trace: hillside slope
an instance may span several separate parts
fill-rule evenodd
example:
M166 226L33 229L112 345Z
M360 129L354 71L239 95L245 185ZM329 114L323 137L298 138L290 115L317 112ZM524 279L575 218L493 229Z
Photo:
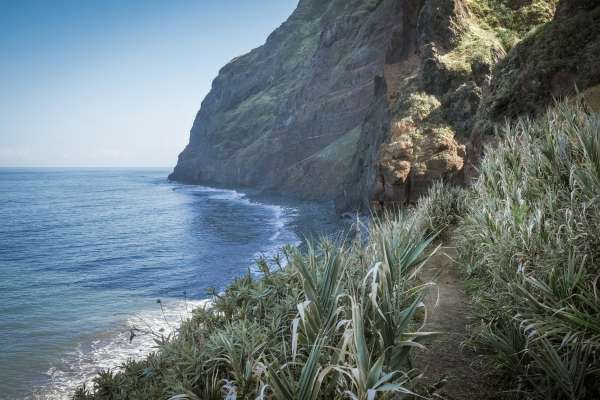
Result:
M486 152L477 181L468 190L436 183L411 211L374 217L365 238L360 229L339 240L314 243L303 250L288 247L270 263L263 258L256 263L261 279L251 273L232 282L223 293L214 294L210 308L198 307L173 336L165 337L157 333L157 351L138 361L131 360L117 368L99 372L90 386L78 388L73 400L222 399L390 399L394 398L571 400L600 399L600 304L598 300L598 261L600 254L600 115L566 101L537 119L522 118L506 129L496 148ZM436 252L432 233L449 245L443 252ZM410 390L423 395L410 397Z

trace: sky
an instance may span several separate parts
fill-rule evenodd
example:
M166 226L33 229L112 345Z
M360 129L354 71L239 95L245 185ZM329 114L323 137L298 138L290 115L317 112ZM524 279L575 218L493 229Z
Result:
M235 57L263 44L269 34L291 14L299 0L0 0L0 166L75 167L173 167L179 153L187 143L193 120L219 69Z

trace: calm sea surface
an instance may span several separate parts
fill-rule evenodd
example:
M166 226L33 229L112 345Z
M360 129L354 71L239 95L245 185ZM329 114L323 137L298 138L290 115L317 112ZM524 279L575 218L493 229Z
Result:
M283 244L299 244L299 236L308 233L319 234L335 229L330 210L317 205L295 204L276 199L252 200L235 191L176 184L166 180L167 170L19 169L0 169L0 399L42 398L47 399L66 399L74 387L86 381L101 367L111 368L130 357L141 357L152 348L152 335L140 333L130 342L131 327L160 334L171 330L205 297L208 287L221 289L234 278L246 272L259 254L274 255ZM303 218L312 222L310 227L301 226Z

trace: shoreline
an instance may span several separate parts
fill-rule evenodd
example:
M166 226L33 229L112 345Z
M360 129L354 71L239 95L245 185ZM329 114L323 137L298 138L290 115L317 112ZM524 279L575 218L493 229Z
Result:
M166 182L182 187L199 188L206 188L220 191L233 192L240 194L251 202L261 205L270 206L270 205L288 207L304 211L296 216L298 223L294 225L293 229L297 236L303 240L307 233L318 231L323 225L327 226L327 234L335 233L348 225L347 219L348 213L339 213L336 209L333 200L315 200L303 199L279 192L259 189L247 186L231 185L229 186L222 184L211 182L199 182L195 183L191 182L175 180L165 176ZM308 229L301 229L304 227L311 227Z
M52 366L45 374L50 378L48 383L34 388L32 395L28 395L23 399L65 400L70 399L75 389L83 385L91 388L93 379L99 371L108 369L115 370L130 360L142 360L157 349L155 339L165 338L177 331L182 321L191 317L194 310L211 302L209 298L201 300L170 299L161 300L161 305L154 301L155 307L137 311L116 324L115 329L110 329L98 336L85 346L80 343L73 349L62 355L59 365Z
M49 378L49 382L35 388L32 394L28 395L23 399L39 399L56 400L69 399L75 389L84 384L90 388L91 379L102 369L117 369L130 359L141 360L156 349L155 338L149 331L165 336L178 330L182 322L190 317L194 309L212 302L211 298L202 299L169 297L161 300L161 305L152 308L149 298L148 308L129 315L120 322L115 322L115 330L111 329L86 344L79 343L75 348L61 355L61 361L56 363L45 373ZM332 210L325 212L326 206L312 202L302 202L286 203L287 199L242 192L236 189L213 188L201 185L184 185L179 187L175 184L172 191L185 190L215 192L209 197L219 200L243 203L272 210L274 214L273 221L274 231L269 240L275 243L267 252L256 252L252 259L248 259L248 268L257 273L254 260L262 256L271 259L283 246L280 240L288 239L285 244L301 247L305 238L325 234L332 234L340 229L341 223ZM232 277L227 283L226 288L236 277ZM244 273L241 269L239 276ZM324 224L326 228L322 230Z

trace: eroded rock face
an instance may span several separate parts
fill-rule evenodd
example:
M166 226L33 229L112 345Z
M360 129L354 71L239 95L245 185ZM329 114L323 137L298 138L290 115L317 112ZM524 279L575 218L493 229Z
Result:
M425 1L418 17L416 54L400 62L385 67L391 113L389 134L380 147L379 155L374 165L376 169L370 206L414 202L426 191L433 181L439 179L466 185L476 177L478 163L486 147L493 148L499 127L518 116L533 115L543 111L557 99L574 96L579 92L590 111L598 108L600 78L600 2L585 0L560 0L553 18L528 34L506 54L497 29L490 28L489 22L470 13L471 0ZM537 0L515 2L500 0L520 18L540 23L547 11L537 14L531 10L549 10L556 2ZM515 32L527 32L527 26L517 26Z
M464 125L462 115L476 105L478 90L467 85L456 95L440 100L452 108L441 107L425 126L415 128L415 137L409 138L414 155L395 153L396 132L391 128L407 117L415 126L420 120L402 107L411 107L405 95L423 86L440 96L465 82L460 73L440 62L429 68L430 73L420 73L427 61L435 61L455 45L454 29L468 13L462 0L418 0L406 2L395 0L303 0L290 18L269 37L265 45L233 61L222 69L194 122L189 142L170 178L186 182L248 185L314 199L335 199L341 209L367 205L375 198L387 203L412 200L431 179L453 174L460 169L456 156L459 144L443 119L442 112ZM406 192L407 179L414 183L414 194L399 194ZM404 163L410 163L407 174L394 168ZM439 145L425 137L430 134L443 139ZM398 177L382 182L378 179L391 174ZM429 78L436 83L431 85L421 85L421 81ZM416 102L430 100L426 92Z
M495 40L482 36L476 29L465 2L461 0L429 0L413 3L411 20L418 23L406 24L401 32L404 42L391 42L390 53L397 56L385 58L384 73L387 105L390 112L389 123L380 142L370 145L378 147L377 155L373 159L374 174L362 170L364 185L369 194L367 205L373 208L394 204L402 205L413 202L423 195L434 181L443 180L462 183L464 160L466 154L465 143L469 136L482 96L482 87L489 82L493 63L503 55L502 46ZM477 49L471 49L473 38L482 40ZM359 176L363 167L359 165L356 172Z
M441 131L425 130L422 136L416 134L418 130L414 124L406 121L394 121L392 129L392 138L381 146L378 160L375 167L379 170L379 177L375 182L374 194L372 199L375 206L388 204L392 202L402 204L416 201L419 197L425 193L433 181L447 179L462 171L465 153L465 146L458 143L452 131Z

